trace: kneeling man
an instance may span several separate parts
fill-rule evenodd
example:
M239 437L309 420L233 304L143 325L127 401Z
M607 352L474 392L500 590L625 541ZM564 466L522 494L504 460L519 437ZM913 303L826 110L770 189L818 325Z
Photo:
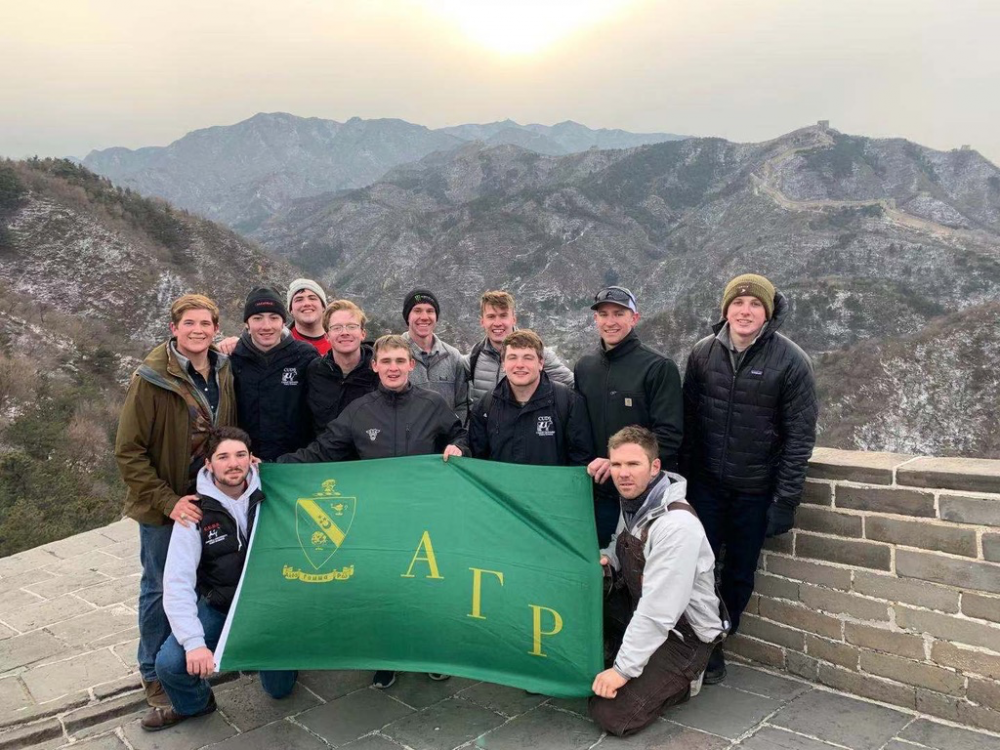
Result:
M206 678L214 671L214 653L244 566L249 538L259 504L263 499L257 470L251 465L250 440L244 431L234 427L223 427L211 432L206 442L205 465L197 476L197 492L202 518L197 523L180 520L173 527L165 566L163 604L172 632L157 654L155 662L156 673L171 703L171 708L151 708L140 723L146 731L159 731L188 719L216 711L216 701ZM260 672L261 687L273 698L285 698L292 690L297 678L295 671Z
M620 736L631 734L653 722L664 708L687 700L698 687L714 644L721 641L727 631L715 589L714 571L715 559L698 517L685 499L686 482L681 475L660 471L659 448L653 432L633 424L614 433L608 443L611 477L619 495L620 516L616 534L602 554L601 562L612 574L612 590L605 604L605 631L613 666L596 676L589 708L592 718L608 732Z

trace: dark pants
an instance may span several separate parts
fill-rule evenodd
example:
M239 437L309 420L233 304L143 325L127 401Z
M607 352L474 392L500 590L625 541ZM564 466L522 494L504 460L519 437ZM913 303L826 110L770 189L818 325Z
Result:
M741 615L753 592L759 555L764 542L767 525L767 511L772 502L771 495L746 494L728 490L696 480L689 480L687 500L696 509L717 560L721 560L720 592L732 622L730 634L737 631Z
M603 549L610 541L616 530L620 515L620 505L618 495L610 479L602 485L595 485L593 493L595 518L599 547Z

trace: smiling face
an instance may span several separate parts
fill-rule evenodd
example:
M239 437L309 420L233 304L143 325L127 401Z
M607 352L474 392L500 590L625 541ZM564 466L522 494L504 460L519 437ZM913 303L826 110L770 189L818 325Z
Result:
M268 351L280 342L284 321L281 315L274 313L259 313L250 316L247 320L246 325L255 346L262 351Z
M622 498L633 499L643 493L660 471L660 462L659 457L651 461L645 450L636 443L626 443L616 448L612 448L609 453L610 466L612 480Z
M415 365L409 349L394 347L380 349L372 363L372 368L378 375L382 386L388 390L401 391L405 389L408 383L408 378Z
M330 316L327 337L334 351L344 355L352 355L357 352L366 334L359 317L350 310L338 310Z
M756 296L745 295L736 298L732 301L727 309L726 316L731 336L735 343L749 343L758 335L766 321L766 310L763 304Z
M508 347L504 353L503 366L507 378L510 384L519 387L531 386L538 383L543 367L543 361L533 348L520 348Z
M180 354L189 359L205 353L210 347L219 329L213 320L211 311L204 309L192 309L185 312L178 323L170 323L171 334L176 338L176 345Z
M484 304L480 322L490 343L499 351L505 338L513 331L516 324L516 316L511 308L499 308L489 304Z
M433 305L426 303L419 303L412 308L408 317L408 331L412 337L422 340L429 338L433 334L436 327L437 319L437 314Z
M213 454L206 459L206 466L211 470L215 484L220 487L239 488L245 484L251 464L250 452L243 441L229 439L221 441Z
M293 295L289 312L299 328L308 328L320 322L325 307L321 298L309 289L302 289Z
M628 336L639 320L639 314L617 304L606 302L599 305L594 314L595 322L600 336L606 347L611 348L617 345Z

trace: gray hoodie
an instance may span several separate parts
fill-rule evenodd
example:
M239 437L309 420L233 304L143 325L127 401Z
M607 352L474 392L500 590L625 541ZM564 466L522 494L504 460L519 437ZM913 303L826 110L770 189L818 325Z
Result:
M169 621L173 635L186 652L205 646L204 630L197 614L198 595L196 590L198 569L201 558L202 546L201 534L197 526L191 523L187 528L176 522L173 527L163 577L163 607ZM216 487L207 465L199 471L197 478L197 493L216 499L236 522L242 539L247 539L247 521L250 495L260 488L259 474L255 466L251 466L247 479L247 487L241 496L235 500L229 497Z
M667 639L682 615L686 615L688 622L701 641L710 643L725 630L719 615L720 603L715 591L714 567L715 558L700 521L688 511L666 511L671 502L685 501L687 481L678 474L666 472L666 481L660 481L650 492L645 502L635 515L628 531L640 539L644 528L649 527L649 532L644 546L645 562L640 600L626 630L613 666L621 675L631 679L639 676L653 654ZM617 537L626 527L624 516L620 514L618 528L608 547L602 550L616 571L621 569L615 553Z

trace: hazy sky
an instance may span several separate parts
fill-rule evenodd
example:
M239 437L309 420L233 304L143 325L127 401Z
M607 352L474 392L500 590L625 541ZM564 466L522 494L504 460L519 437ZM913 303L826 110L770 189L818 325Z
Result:
M93 147L165 145L194 129L237 122L263 110L334 119L396 117L433 127L508 118L549 125L570 118L590 126L717 136L740 141L765 140L824 118L840 131L871 136L901 136L941 150L968 144L1000 163L1000 2L996 0L291 0L4 0L0 39L0 154L21 157L33 154L85 156Z

